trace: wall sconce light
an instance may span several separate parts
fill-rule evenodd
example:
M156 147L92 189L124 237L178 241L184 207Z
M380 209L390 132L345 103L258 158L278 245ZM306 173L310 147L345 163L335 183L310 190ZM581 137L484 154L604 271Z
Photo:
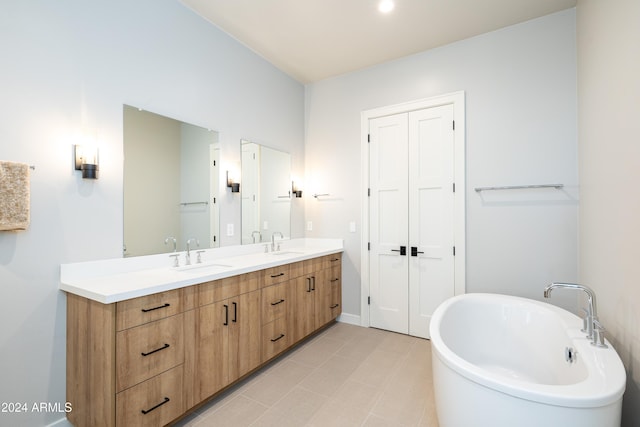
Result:
M234 193L238 193L240 190L240 183L232 181L234 179L229 176L229 172L227 169L226 174L227 187L231 188L231 192Z
M292 194L297 198L301 198L302 196L302 190L297 187L294 181L292 181Z
M90 145L74 145L75 170L82 170L82 178L89 179L98 179L98 148Z

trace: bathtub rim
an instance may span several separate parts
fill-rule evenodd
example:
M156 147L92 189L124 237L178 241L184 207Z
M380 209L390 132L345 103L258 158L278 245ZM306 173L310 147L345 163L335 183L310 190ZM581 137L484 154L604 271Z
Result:
M605 406L618 402L623 396L626 385L626 372L618 354L610 343L607 349L595 348L580 330L582 320L568 311L554 305L526 298L501 294L481 293L468 293L449 298L437 307L432 317L430 325L430 334L433 354L446 366L467 379L492 390L523 399L551 405L578 408L588 408ZM444 342L440 332L441 321L448 308L460 300L479 299L483 301L489 300L503 304L530 304L550 311L559 316L561 322L568 327L567 332L573 344L584 363L587 370L586 380L566 385L540 384L508 378L488 371L471 363L454 353ZM606 377L600 366L609 366ZM577 325L573 329L568 325Z

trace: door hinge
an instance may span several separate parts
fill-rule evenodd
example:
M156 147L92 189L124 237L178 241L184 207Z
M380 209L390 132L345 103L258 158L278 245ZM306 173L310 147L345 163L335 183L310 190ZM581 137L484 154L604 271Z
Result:
M213 238L213 242L216 242L217 240L217 238L214 234Z
M371 249L371 245L369 241L368 244L368 248L367 248L370 252Z
M453 120L452 123L452 129L455 130L455 120Z
M369 197L371 196L371 191L369 187L367 192Z
M367 142L370 143L370 134L368 134L367 138Z
M213 197L213 204L216 204L216 197Z
M370 305L370 300L371 300L370 296L368 296L368 305Z
M213 160L213 166L216 166L216 160Z
M456 254L455 246L453 246L453 256L457 255Z
M455 193L456 190L455 183L453 183L453 192Z

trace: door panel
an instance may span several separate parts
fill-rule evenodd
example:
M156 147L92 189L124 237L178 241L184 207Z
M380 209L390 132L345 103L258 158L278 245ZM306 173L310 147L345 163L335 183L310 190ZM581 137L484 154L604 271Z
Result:
M406 168L408 153L407 139L408 133L406 113L370 120L370 205L371 277L370 288L370 320L371 326L402 333L408 333L408 263L407 256L398 252L401 246L407 246L408 209L408 193Z
M431 315L437 306L447 298L454 295L453 230L454 206L454 194L453 190L454 170L453 106L447 105L409 113L409 234L410 246L417 247L417 256L411 256L409 263L409 334L428 338Z

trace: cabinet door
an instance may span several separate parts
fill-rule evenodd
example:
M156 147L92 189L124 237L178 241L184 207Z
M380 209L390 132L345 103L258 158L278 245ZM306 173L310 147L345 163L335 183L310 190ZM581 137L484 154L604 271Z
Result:
M293 314L293 331L294 333L293 342L297 342L308 335L314 330L315 322L314 299L313 283L314 277L313 275L298 277L295 281L294 298L292 310Z
M195 403L199 402L207 398L229 384L229 342L228 337L230 316L228 300L199 307L196 325L197 331L195 349L195 377L193 381Z
M315 276L313 289L314 299L314 309L315 313L314 322L314 329L318 329L327 323L332 320L331 297L331 286L329 280L330 274L330 269L326 269L315 272Z
M240 295L229 300L229 379L231 382L236 380L260 365L261 361L261 290L251 292Z

